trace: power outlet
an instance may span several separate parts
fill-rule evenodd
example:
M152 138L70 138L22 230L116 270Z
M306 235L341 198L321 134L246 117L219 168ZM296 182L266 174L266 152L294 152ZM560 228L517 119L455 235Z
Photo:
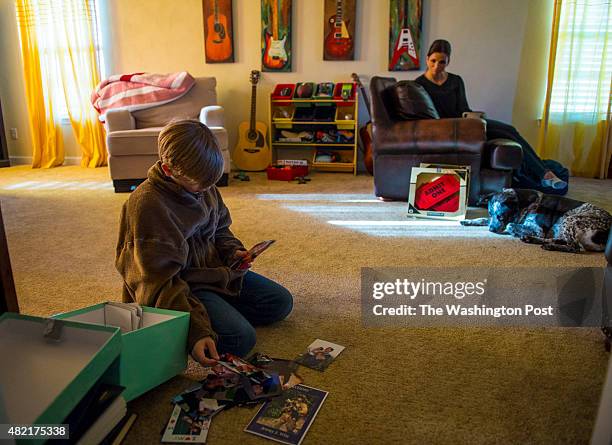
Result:
M17 128L11 128L10 131L10 135L12 139L17 140L18 138L18 132Z

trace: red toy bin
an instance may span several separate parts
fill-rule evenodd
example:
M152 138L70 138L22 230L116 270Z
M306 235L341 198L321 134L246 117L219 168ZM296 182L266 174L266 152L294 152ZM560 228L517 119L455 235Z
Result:
M334 90L333 96L333 100L343 100L349 101L355 99L356 84L354 83L349 82L345 82L343 83L336 83ZM348 98L347 99L343 99L342 96L342 89L344 85L350 85L351 87L351 92Z
M277 163L267 167L267 179L272 180L291 181L298 177L302 177L307 176L309 172L308 165L286 165Z
M295 90L295 84L277 84L274 89L271 96L273 100L291 100L294 94ZM290 89L289 90L289 94L285 95L281 95L281 91L286 88Z

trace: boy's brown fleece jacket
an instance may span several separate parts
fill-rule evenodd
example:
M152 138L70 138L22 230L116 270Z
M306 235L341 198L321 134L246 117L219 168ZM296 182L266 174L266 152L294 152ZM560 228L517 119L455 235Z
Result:
M188 345L189 353L197 341L207 336L217 339L205 308L193 293L202 290L208 290L230 298L235 298L239 294L244 273L229 269L235 251L245 247L230 231L231 217L215 185L200 195L190 193L165 175L159 161L148 171L148 177L129 197L122 209L119 235L116 253L116 267L124 279L123 300L127 302L136 302L142 305L189 312L190 318Z

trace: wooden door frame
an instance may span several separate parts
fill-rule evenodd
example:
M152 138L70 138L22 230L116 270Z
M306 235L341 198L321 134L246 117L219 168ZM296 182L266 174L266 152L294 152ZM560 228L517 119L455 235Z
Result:
M7 239L5 233L1 207L1 202L0 204L0 314L7 312L14 312L19 313L19 309L12 271L9 255Z

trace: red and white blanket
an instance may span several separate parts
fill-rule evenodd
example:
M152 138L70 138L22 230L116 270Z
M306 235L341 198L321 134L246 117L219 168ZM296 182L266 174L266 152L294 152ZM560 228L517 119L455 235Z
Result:
M100 120L104 122L106 112L111 109L126 109L131 111L153 107L176 100L189 91L194 84L194 79L188 72L176 72L178 73L164 74L138 73L118 75L113 75L100 83L92 94L91 101L94 107L100 114Z

